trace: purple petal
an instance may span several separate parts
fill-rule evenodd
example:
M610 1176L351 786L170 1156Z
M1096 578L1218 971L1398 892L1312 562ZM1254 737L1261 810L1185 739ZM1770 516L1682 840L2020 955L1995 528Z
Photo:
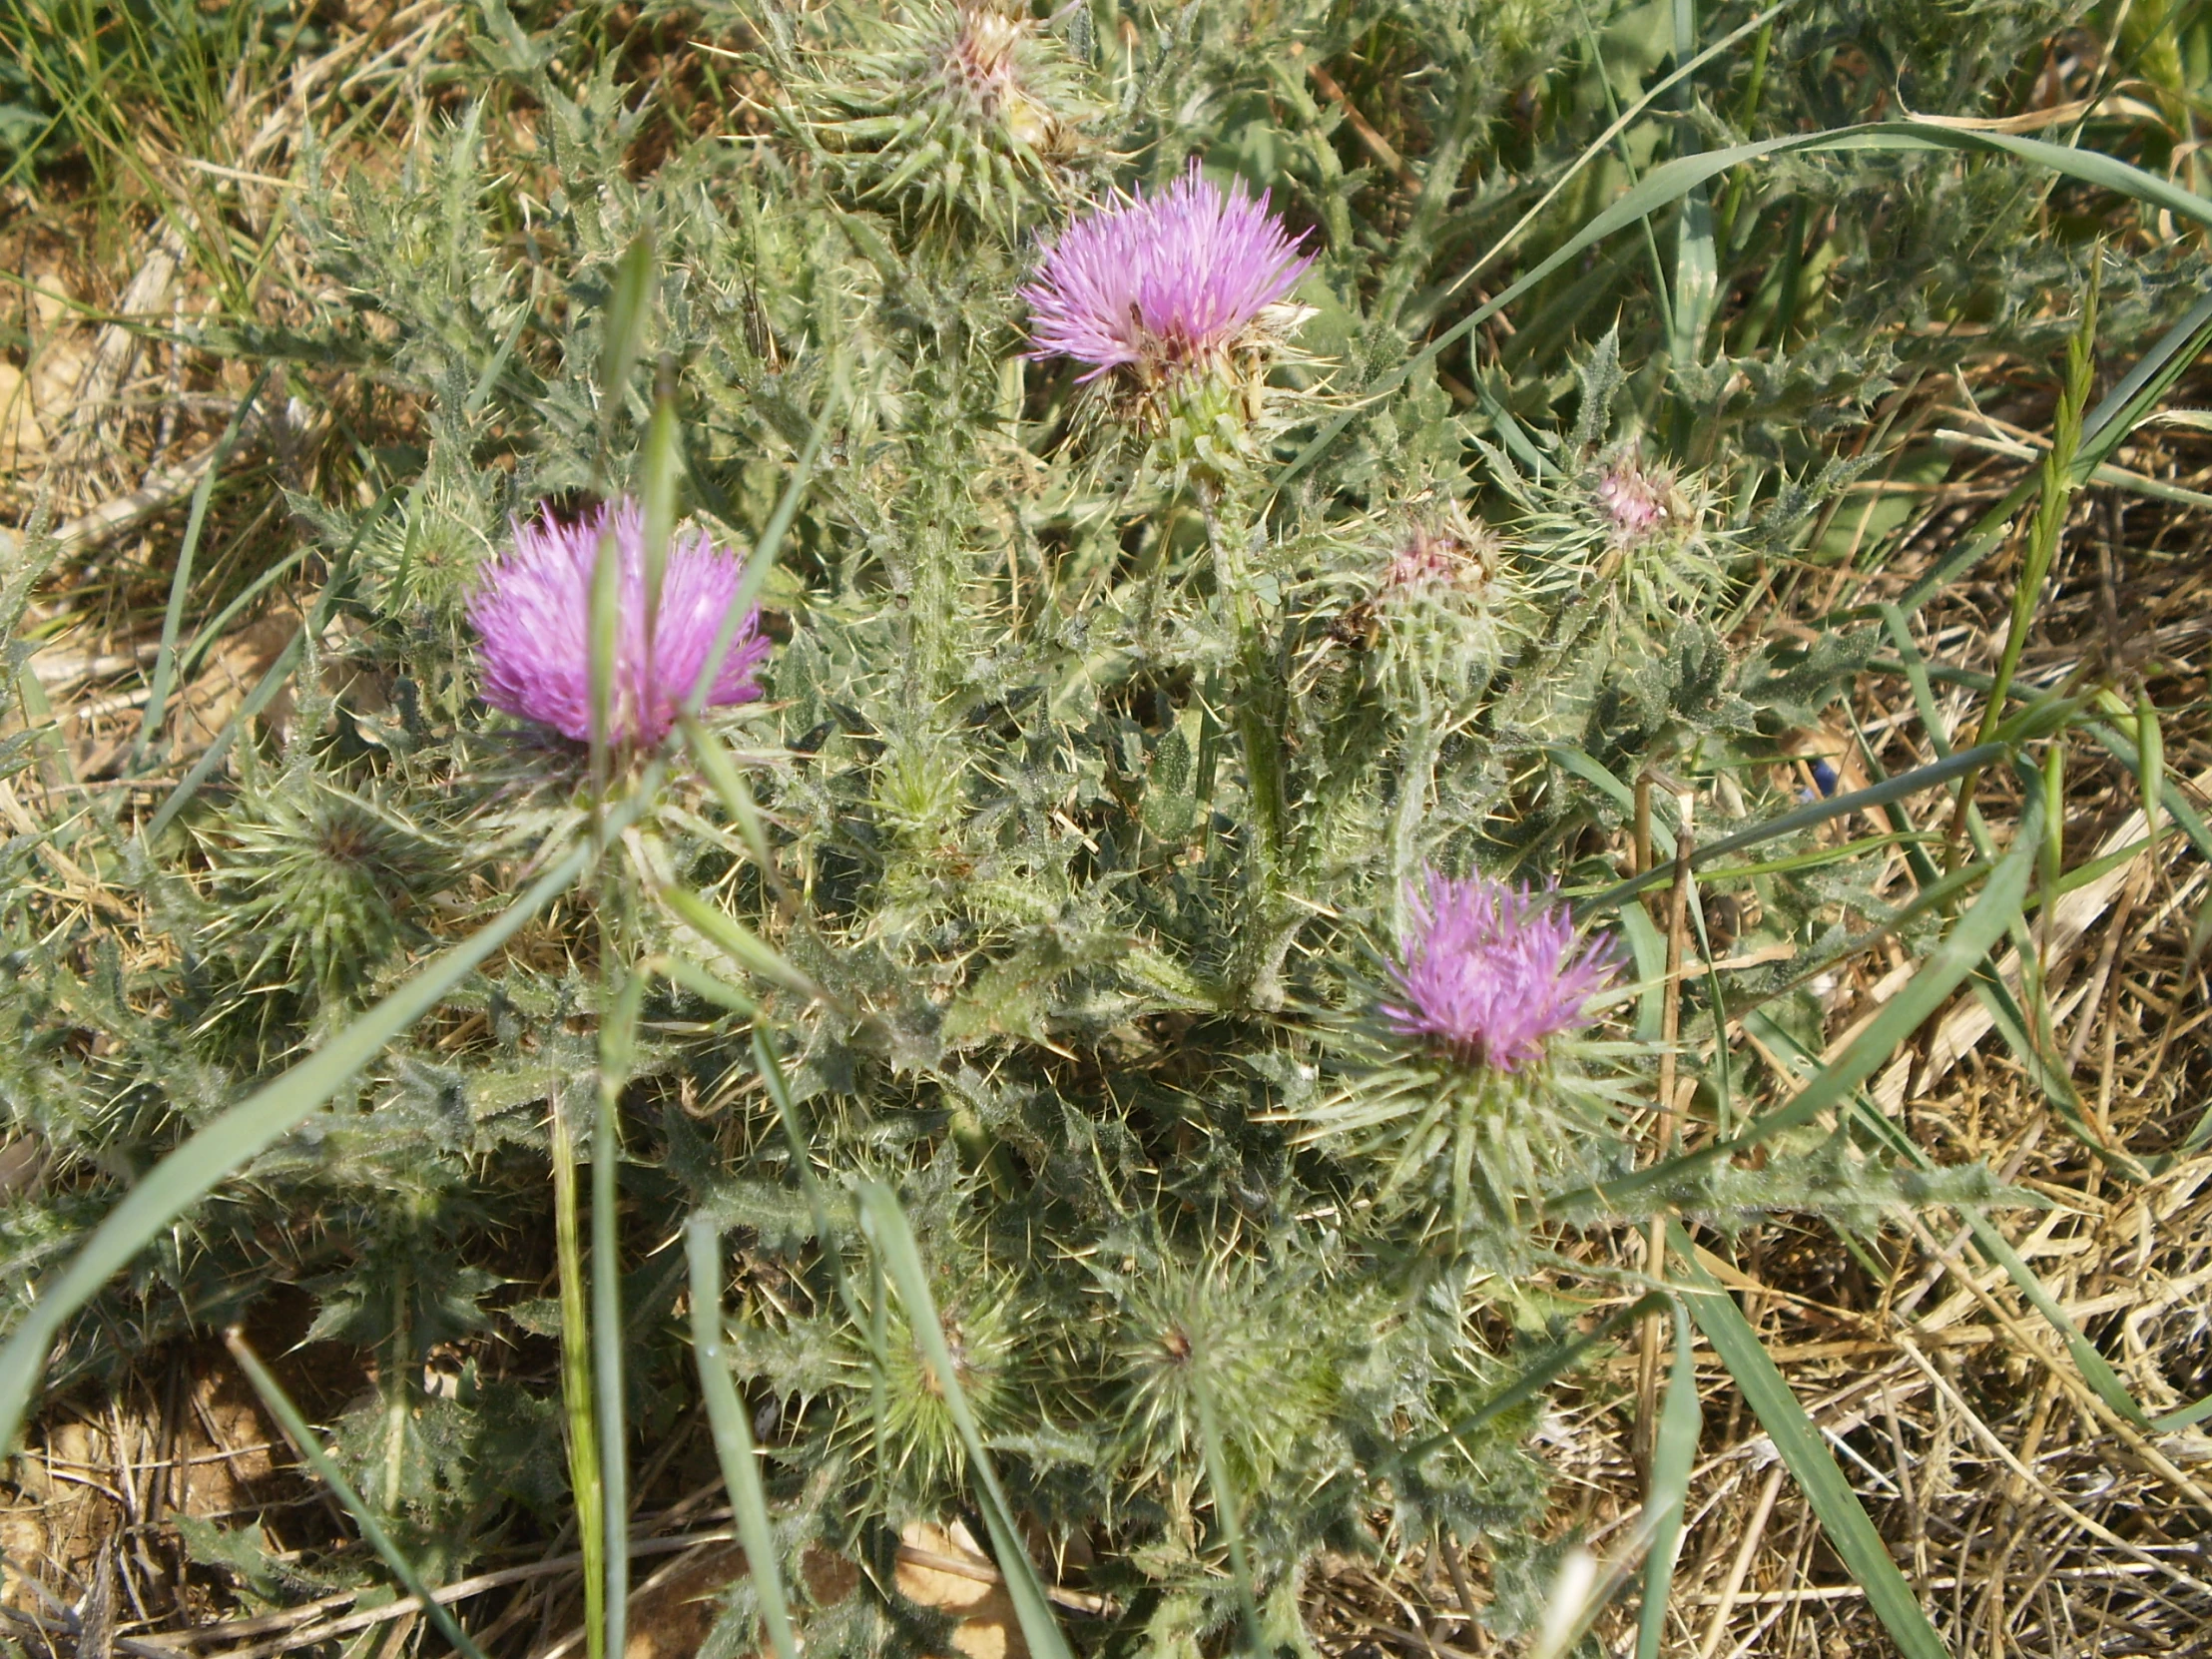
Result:
M1155 196L1122 200L1072 224L1046 252L1034 280L1018 291L1031 309L1032 357L1066 356L1091 365L1086 381L1120 366L1151 360L1166 370L1205 362L1232 343L1267 306L1287 296L1313 261L1268 210L1269 196L1252 199L1240 178L1226 194L1202 176L1194 159L1189 173Z
M670 546L650 653L646 637L643 515L636 501L625 498L573 523L558 523L547 513L531 524L514 523L512 550L487 570L467 609L480 639L485 701L496 708L551 728L576 741L589 741L591 720L590 621L592 577L604 542L620 562L611 741L651 746L666 736L709 655L743 580L743 564L701 532L675 538ZM739 705L761 695L753 674L770 649L754 610L741 625L704 699L708 706Z
M1538 1058L1550 1036L1587 1024L1584 1006L1615 967L1609 940L1602 936L1577 955L1571 917L1547 897L1479 875L1457 880L1429 869L1420 885L1407 883L1406 900L1412 923L1392 975L1397 1001L1382 1010L1401 1033L1435 1041L1475 1061L1509 1073Z

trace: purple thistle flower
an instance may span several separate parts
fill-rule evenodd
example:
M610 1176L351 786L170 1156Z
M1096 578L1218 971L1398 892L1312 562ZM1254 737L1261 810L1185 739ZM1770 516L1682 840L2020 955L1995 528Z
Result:
M568 524L545 514L531 525L514 521L512 550L487 570L468 604L468 616L480 637L485 701L495 708L551 727L572 740L589 741L591 724L590 610L593 576L603 537L611 531L614 556L620 560L616 664L608 736L615 743L657 744L669 731L703 668L742 583L743 564L702 532L676 536L669 547L650 659L645 635L644 513L636 501L627 498ZM704 704L721 707L755 700L761 692L752 674L770 650L755 609L741 625L710 686Z
M1481 875L1455 880L1430 869L1423 884L1407 883L1406 899L1414 921L1391 974L1401 1003L1382 1009L1400 1033L1431 1039L1472 1061L1509 1073L1540 1056L1547 1038L1585 1023L1584 1006L1615 966L1609 940L1601 936L1577 956L1572 921L1565 909L1541 895Z
M1241 178L1225 193L1202 177L1195 159L1187 175L1153 197L1125 198L1072 224L1046 252L1034 280L1018 291L1032 309L1032 358L1063 355L1091 365L1085 382L1123 366L1137 367L1150 383L1192 369L1218 367L1266 309L1286 297L1313 261L1268 210L1269 196L1251 199Z

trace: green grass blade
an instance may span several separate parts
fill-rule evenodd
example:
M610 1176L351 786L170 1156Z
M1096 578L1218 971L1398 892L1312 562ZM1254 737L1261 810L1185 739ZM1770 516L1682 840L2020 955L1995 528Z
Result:
M2086 417L2073 467L2077 480L2085 481L2132 432L2135 427L2212 344L2212 295L2206 296L2162 336ZM2019 509L2038 492L2039 480L2031 471L1988 510L1959 545L1910 586L1896 602L1901 611L1912 614L1981 560L2002 541Z
M1972 1235L1977 1250L1988 1260L2002 1267L2017 1289L2062 1339L2085 1381L2110 1407L2139 1428L2150 1429L2152 1422L2105 1360L2087 1340L2019 1254L1978 1209L1963 1207L1959 1210Z
M798 1659L799 1649L784 1589L781 1564L746 1408L731 1379L724 1348L723 1310L719 1236L710 1218L695 1214L686 1225L695 1359L716 1451L734 1511L762 1615L776 1659Z
M2137 777L2142 810L2145 816L2147 838L2155 844L2159 835L2159 818L2165 791L2164 745L2156 707L2146 695L2139 698L2137 710Z
M1554 764L1595 787L1625 813L1635 813L1635 792L1599 762L1569 744L1544 745L1544 753ZM1664 872L1670 876L1674 849L1672 831L1654 817L1651 826L1652 843L1656 857L1665 860L1669 868Z
M429 1619L446 1641L469 1659L485 1659L481 1652L386 1532L372 1509L365 1503L321 1447L310 1425L273 1375L269 1373L236 1327L226 1333L225 1341L238 1365L308 1466L328 1486L359 1527L361 1534L411 1595L419 1601Z
M1691 862L1697 868L1715 858L1823 824L1836 818L1884 807L2004 759L2005 745L1987 745L1954 754L1935 763L1857 791L1808 803L1767 823L1730 834L1693 851ZM1654 869L1617 884L1575 906L1578 919L1612 908L1650 887L1672 878L1671 862L1663 865L1655 859ZM1660 828L1653 824L1654 847L1658 845Z
M601 1470L592 1361L588 1284L579 1218L581 1210L574 1140L562 1092L557 1087L552 1098L549 1126L555 1226L555 1248L560 1316L561 1379L567 1459L582 1567L586 1651L590 1659L601 1659L605 1652L606 1555Z
M813 980L740 923L689 889L674 886L662 889L658 895L662 903L680 919L754 974L810 997L820 994Z
M801 453L782 497L745 567L737 593L731 601L715 640L684 703L684 712L696 719L730 649L754 606L813 479L816 463L845 392L840 364L827 401Z
M1649 1536L1637 1646L1637 1659L1658 1659L1670 1597L1673 1575L1683 1537L1686 1499L1702 1426L1701 1411L1687 1316L1678 1306L1673 1317L1675 1354L1655 1439L1644 1524Z
M645 978L635 972L626 974L601 1025L599 1083L593 1131L590 1288L593 1379L605 1550L605 1652L621 1656L626 1650L629 1575L627 1453L620 1246L619 1173L621 1159L619 1127L620 1096L634 1065L636 1029Z
M881 1183L865 1182L857 1190L862 1221L907 1310L908 1322L965 1447L978 1484L977 1496L1000 1572L1014 1605L1021 1630L1036 1659L1073 1659L1072 1652L1052 1612L1043 1585L1030 1560L958 1377L913 1235L892 1191Z
M1664 998L1666 975L1667 941L1645 906L1631 903L1622 906L1617 915L1618 930L1629 946L1638 987L1636 1037L1639 1042L1656 1045L1661 1041L1664 1021Z
M766 830L745 779L713 733L688 713L680 719L686 747L736 824L748 849L764 871L773 871L775 864Z
M1676 226L1676 246L1671 296L1671 371L1678 381L1683 370L1701 361L1704 339L1717 304L1719 272L1714 222L1707 186L1700 184L1687 193ZM1687 58L1698 34L1696 0L1672 0L1670 56L1678 65ZM1679 81L1674 103L1686 114L1695 104L1695 89ZM1685 140L1693 139L1695 129L1686 123L1679 130ZM1691 413L1686 406L1680 412L1686 419Z
M657 397L640 459L642 475L643 573L646 669L642 678L648 686L658 683L652 671L665 577L676 518L678 476L681 466L679 423L672 389L664 385Z
M190 681L212 649L222 640L229 625L269 589L293 571L318 549L311 543L299 547L258 575L214 616L195 632L193 639L179 651L176 675L180 681Z
M759 1011L757 1002L719 976L682 956L659 955L641 964L641 970L658 974L703 998L748 1019L755 1017Z
M638 232L620 259L607 308L598 373L602 422L611 421L620 411L631 374L641 352L651 316L657 258L650 229Z
M2162 769L2159 803L2164 815L2183 830L2202 856L2212 860L2212 829ZM2102 722L2091 721L2081 728L2140 779L2144 774L2143 756L2136 738Z
M1734 1380L1810 1503L1829 1540L1867 1596L1868 1602L1906 1659L1949 1659L1946 1648L1820 1435L1735 1302L1696 1259L1691 1239L1679 1223L1669 1223L1669 1243L1684 1266L1689 1284L1701 1293L1685 1297L1691 1315Z
M1755 1120L1739 1134L1614 1180L1556 1198L1545 1207L1554 1212L1590 1202L1609 1203L1668 1185L1703 1164L1728 1159L1778 1133L1812 1121L1823 1112L1846 1103L1852 1091L1873 1074L1933 1015L2002 939L2019 915L2039 856L2041 806L2039 791L2028 796L2012 849L1993 867L1979 897L1928 957L1915 977L1886 1005L1834 1063L1820 1070L1791 1101Z
M2189 1406L2153 1419L2152 1427L2161 1433L2176 1432L2212 1417L2212 1393Z
M196 556L216 480L238 442L273 368L264 366L234 410L194 490L185 533L174 571L147 704L131 759L132 771L142 770L163 723L177 660L177 646Z
M588 616L590 721L589 740L594 816L602 813L611 774L611 748L616 732L619 657L623 563L615 530L611 521L599 536L592 573ZM632 711L633 718L642 718L643 710Z

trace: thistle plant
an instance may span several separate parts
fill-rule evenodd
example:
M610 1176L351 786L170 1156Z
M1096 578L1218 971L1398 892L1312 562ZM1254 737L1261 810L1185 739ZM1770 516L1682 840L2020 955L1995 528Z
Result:
M1818 1057L1826 954L1876 935L1958 979L2004 932L1952 952L1965 885L1900 897L1897 835L1824 842L1780 766L1876 653L1855 623L1770 629L1767 577L1825 559L1826 427L1859 422L1908 356L2034 345L2027 306L1915 297L2003 320L1937 330L1877 284L1813 283L1890 237L1946 271L1935 140L1916 132L1904 186L1871 144L1746 180L1734 198L1668 201L1639 221L1689 247L1675 262L1589 234L1600 132L1577 111L1595 39L1576 5L1217 8L711 4L700 25L757 72L726 131L655 160L618 64L484 16L472 42L492 91L398 169L302 190L294 331L409 403L392 443L354 443L291 505L356 643L313 769L267 766L249 720L129 851L166 937L126 984L109 923L24 881L4 914L23 1045L0 1045L0 1096L99 1193L251 1088L226 1159L196 1148L147 1241L233 1170L242 1241L286 1204L357 1217L308 1273L232 1241L118 1292L186 1331L203 1307L308 1282L340 1334L412 1296L368 1234L431 1224L381 1200L407 1157L435 1162L445 1250L506 1341L560 1340L563 1372L517 1370L495 1434L415 1446L420 1321L375 1325L383 1434L340 1442L359 1492L427 1537L472 1501L452 1576L528 1524L502 1468L561 1469L592 1575L586 1649L620 1653L632 1471L701 1398L757 1583L783 1586L810 1654L914 1655L939 1639L885 1570L908 1523L979 1519L1011 1588L1049 1559L1099 1622L1060 1636L1029 1597L1030 1650L1204 1652L1298 1640L1300 1585L1327 1555L1479 1546L1501 1576L1532 1573L1545 1479L1524 1441L1551 1379L1678 1290L1684 1259L1608 1252L1614 1229L1820 1205L1878 1231L1887 1205L1991 1195L1985 1176L1922 1170L1833 1068L1819 1093L1769 1090L1737 1046L1746 1023ZM1653 153L1719 127L1796 141L1823 124L1838 10L1779 22L1749 85L1725 52L1685 75L1697 105L1627 118ZM1633 909L1669 835L1748 834L1763 862L1692 873L1745 884L1749 966L1674 976ZM272 1043L200 1019L211 960L251 962L355 1004L409 976L285 1082ZM93 1364L123 1323L20 1285L27 1332ZM1964 9L1957 114L1985 115L2008 24ZM2059 293L2072 257L2047 238L2003 235L2005 294ZM789 1639L781 1599L733 1589L713 1653ZM1652 1159L1636 1133L1666 1087L1689 1118L1680 1155ZM868 1566L838 1605L795 1567L818 1548ZM696 1246L686 1316L664 1247L687 1214ZM1662 775L1699 803L1694 821L1636 807ZM2139 324L2186 284L2139 274ZM579 744L629 767L577 789ZM1879 182L1911 212L1837 211ZM107 1249L158 1206L124 1197ZM1971 875L2004 895L2007 849Z

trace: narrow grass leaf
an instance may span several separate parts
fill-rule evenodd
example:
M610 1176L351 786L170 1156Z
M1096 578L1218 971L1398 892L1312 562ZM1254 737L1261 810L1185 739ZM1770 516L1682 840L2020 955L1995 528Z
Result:
M2085 418L2073 468L2078 479L2087 479L2106 460L2212 343L2212 295L2207 295L2159 339ZM1918 579L1895 602L1902 611L1911 615L1975 565L2002 541L2019 509L2038 492L2038 477L2030 472L1981 517L1960 544Z
M2212 860L2212 830L2161 767L2159 804L2166 816L2186 833L2200 855ZM2103 722L2090 721L2081 728L2140 779L2144 776L2142 751L2136 737Z
M714 734L693 716L687 714L679 718L687 749L737 826L747 847L761 868L768 870L775 866L764 824L744 777Z
M588 620L589 632L590 760L595 805L605 800L610 776L610 747L615 731L617 680L621 615L622 558L611 520L599 537L593 568Z
M991 1537L993 1551L1028 1646L1037 1659L1073 1659L1072 1652L1052 1612L1043 1585L1030 1560L958 1376L913 1235L892 1191L879 1182L862 1182L857 1189L862 1221L907 1311L909 1326L937 1382L978 1481L977 1500Z
M180 651L176 673L179 680L189 682L208 654L223 638L230 624L273 586L291 573L318 549L311 543L299 547L265 570L250 582L211 619L197 629L192 640Z
M2055 1061L2030 1027L2026 1015L2000 973L1990 963L1977 964L1970 977L1971 988L1991 1018L1992 1024L2069 1133L2088 1151L2129 1180L2142 1180L2146 1173L2141 1164L2125 1152L2108 1147L2087 1120L2064 1064ZM1953 881L1958 871L1941 872L1916 836L1901 841L1908 865L1921 891L1910 908L1923 911ZM2009 930L2022 963L2034 956L2034 943L2028 932L2024 911ZM2034 801L2038 822L2049 814L2049 796L2038 787L2031 768L2021 767L2022 779ZM1915 826L1901 801L1885 804L1883 811L1897 831L1910 832ZM1873 777L1881 778L1881 765L1868 743L1860 742L1861 759ZM1978 845L1988 840L1974 818L1967 821ZM2037 847L2038 864L2045 855L2046 837Z
M628 1535L627 1428L624 1377L625 1336L622 1318L619 1191L620 1151L619 1116L621 1095L634 1066L637 1022L645 980L642 974L615 969L621 981L601 1022L598 1089L592 1143L591 1266L590 1284L594 1405L599 1456L605 1556L605 1651L612 1656L626 1653L629 1570Z
M1734 1300L1696 1258L1693 1243L1679 1222L1669 1222L1669 1241L1696 1293L1685 1298L1690 1313L1735 1382L1809 1501L1827 1537L1864 1592L1871 1607L1907 1659L1948 1659L1947 1650L1825 1443Z
M1674 1571L1683 1537L1686 1500L1702 1424L1695 1367L1689 1335L1689 1320L1678 1305L1673 1318L1675 1354L1654 1444L1644 1522L1649 1535L1636 1653L1638 1659L1658 1659L1664 1633Z
M2041 803L2039 791L2028 796L2014 845L1992 869L1980 896L1926 959L1919 971L1830 1066L1823 1067L1791 1101L1753 1121L1739 1134L1613 1180L1554 1199L1545 1208L1553 1213L1589 1203L1608 1204L1670 1184L1703 1164L1725 1160L1781 1132L1809 1122L1842 1103L1931 1017L2006 935L2019 914L2039 856Z
M1636 1033L1639 1042L1656 1045L1661 1039L1666 974L1667 942L1645 906L1638 904L1626 904L1618 911L1618 927L1627 940L1636 969L1638 1009Z
M1635 792L1600 763L1579 750L1566 744L1545 745L1545 754L1557 765L1596 788L1625 813L1635 812ZM1672 831L1654 818L1651 827L1652 841L1655 851L1670 867L1664 872L1670 875L1674 848Z
M688 889L671 885L658 893L661 902L681 920L750 971L808 997L819 995L819 989L813 980L733 918Z
M1231 1475L1213 1391L1205 1373L1206 1355L1202 1348L1194 1351L1189 1377L1198 1407L1200 1434L1208 1485L1228 1552L1248 1644L1254 1659L1261 1659L1268 1651L1243 1532L1240 1504Z
M2140 799L2146 822L2148 839L2155 845L2159 834L2159 816L2165 792L2164 748L2157 708L2146 695L2139 698L2136 715L2137 757L2136 772Z
M757 1016L759 1004L737 987L686 957L678 955L659 955L641 965L641 970L655 973L707 1000L747 1018Z
M644 625L646 667L642 676L646 684L657 684L652 671L664 583L676 516L678 476L682 465L679 426L672 389L664 385L657 397L640 459L642 483Z
M2153 1429L2153 1423L2099 1352L2086 1339L2060 1305L2000 1231L1977 1208L1961 1207L1960 1212L1972 1235L1977 1250L1990 1262L2000 1265L2025 1298L2062 1339L2082 1377L2105 1402L2139 1429Z
M598 373L602 420L612 419L620 407L631 374L642 349L651 313L656 258L650 229L639 232L620 258L607 307Z
M1811 802L1763 825L1732 833L1693 851L1691 862L1697 868L1712 859L1815 827L1838 818L1886 806L2002 759L2008 751L2003 745L1989 745L1965 751L1858 791ZM1650 887L1672 878L1672 867L1655 862L1653 869L1608 888L1575 906L1578 918L1611 909ZM1654 824L1655 847L1660 828Z
M555 1228L555 1255L560 1316L561 1380L567 1458L582 1567L586 1652L593 1659L605 1655L606 1540L598 1425L593 1376L588 1278L585 1267L575 1141L562 1088L555 1086L549 1120Z
M695 1213L686 1225L694 1354L713 1440L746 1555L748 1568L776 1659L798 1659L799 1644L793 1628L777 1548L748 1413L732 1380L726 1355L719 1236L711 1218Z
M318 1478L328 1486L359 1528L362 1536L417 1601L441 1636L468 1659L485 1659L480 1649L461 1627L382 1526L373 1509L366 1504L322 1448L315 1433L292 1400L234 1326L224 1337L233 1357L293 1445Z

